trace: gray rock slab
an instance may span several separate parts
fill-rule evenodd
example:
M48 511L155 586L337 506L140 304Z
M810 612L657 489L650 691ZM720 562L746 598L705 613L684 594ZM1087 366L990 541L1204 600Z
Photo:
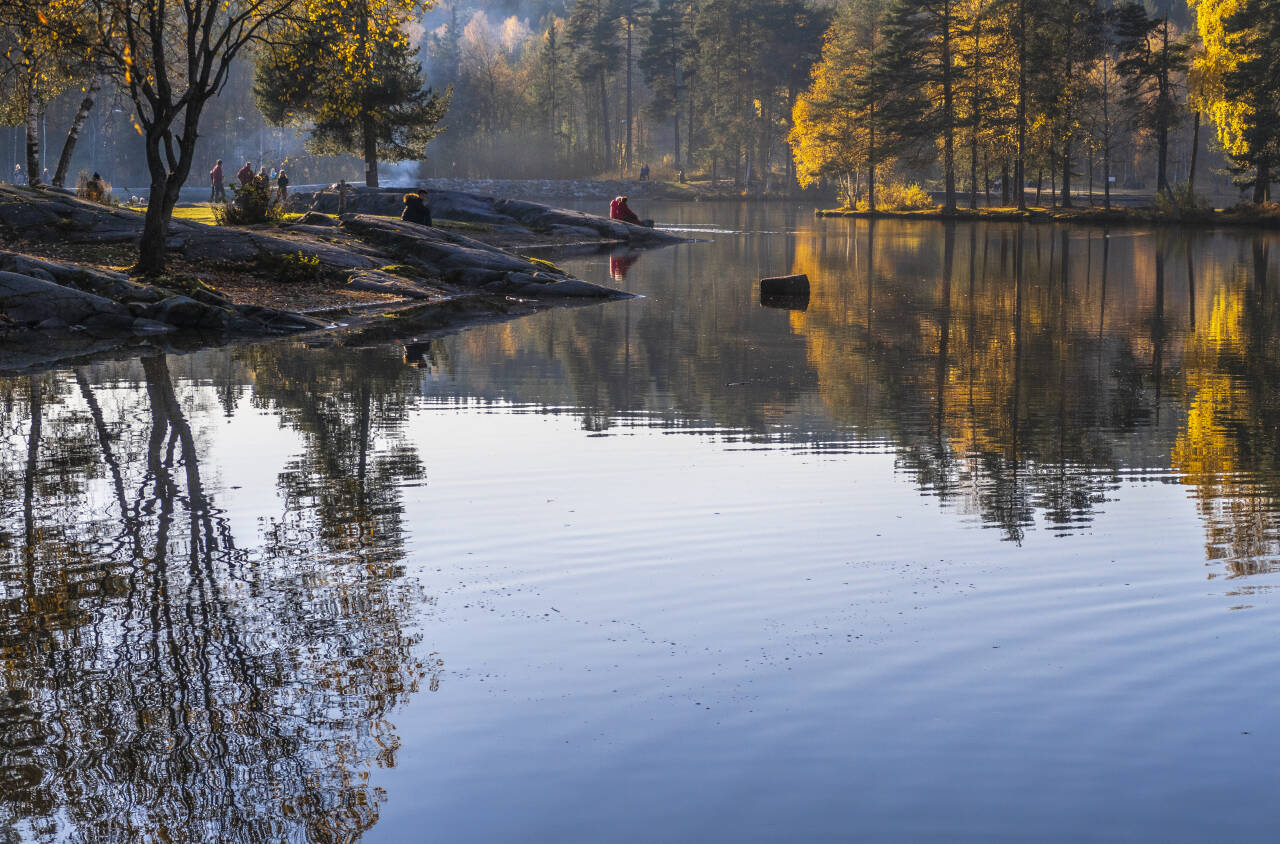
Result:
M17 323L34 325L51 318L57 318L70 325L81 324L90 317L104 315L119 315L132 321L132 317L127 308L106 298L67 287L41 279L0 270L0 311Z

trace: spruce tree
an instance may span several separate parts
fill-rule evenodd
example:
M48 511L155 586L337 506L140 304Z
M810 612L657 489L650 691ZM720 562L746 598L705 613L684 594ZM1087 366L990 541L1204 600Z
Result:
M1176 94L1177 82L1189 67L1189 43L1172 37L1167 13L1161 17L1150 16L1143 6L1130 0L1113 8L1114 30L1121 58L1116 69L1124 78L1130 106L1134 110L1141 125L1154 133L1157 144L1157 191L1171 193L1167 173L1168 135L1180 115Z
M449 95L437 95L424 85L420 68L397 21L383 27L370 26L366 14L364 26L338 26L326 17L291 26L287 34L260 55L253 88L261 113L273 124L310 124L309 150L317 154L353 153L364 158L367 187L378 187L378 160L399 161L425 158L427 143L443 129L437 125L447 111ZM331 7L334 16L354 10L360 23L359 3Z
M678 168L681 158L681 141L680 126L681 106L692 75L696 46L692 32L687 0L660 0L650 20L650 37L640 57L640 67L652 95L645 111L654 119L672 119L673 145L673 160Z

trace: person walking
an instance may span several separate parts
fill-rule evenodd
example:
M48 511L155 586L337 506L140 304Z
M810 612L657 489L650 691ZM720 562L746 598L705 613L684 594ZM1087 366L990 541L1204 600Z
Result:
M223 163L219 158L210 172L211 188L211 197L210 202L225 202Z
M15 164L12 182L15 186L20 186L26 183L25 182L21 164Z
M289 180L284 170L280 170L276 178L277 192L277 201L282 205L287 198Z
M254 172L250 161L246 161L243 167L238 170L236 174L236 178L241 186L247 186L253 180Z

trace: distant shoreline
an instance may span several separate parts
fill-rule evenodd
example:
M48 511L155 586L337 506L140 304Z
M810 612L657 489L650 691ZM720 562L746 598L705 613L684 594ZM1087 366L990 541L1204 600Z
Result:
M898 211L884 210L866 211L844 208L815 210L815 216L829 218L880 219L1050 223L1074 223L1096 225L1159 225L1209 227L1218 226L1251 227L1270 229L1280 228L1280 205L1271 204L1262 206L1245 205L1224 209L1165 211L1149 206L1105 209L1096 207L1050 208L1038 207L1022 210L1012 207L944 210L940 208Z

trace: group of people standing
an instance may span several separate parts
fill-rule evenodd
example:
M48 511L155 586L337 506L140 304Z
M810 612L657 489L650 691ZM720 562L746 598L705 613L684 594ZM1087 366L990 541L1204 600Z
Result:
M264 164L255 174L251 161L246 161L242 167L236 172L235 176L241 188L254 184L268 190L274 182L276 193L276 200L282 203L286 200L289 183L288 177L283 169L279 170L272 168L269 172ZM226 202L225 196L223 162L219 159L210 172L211 192L211 202Z

